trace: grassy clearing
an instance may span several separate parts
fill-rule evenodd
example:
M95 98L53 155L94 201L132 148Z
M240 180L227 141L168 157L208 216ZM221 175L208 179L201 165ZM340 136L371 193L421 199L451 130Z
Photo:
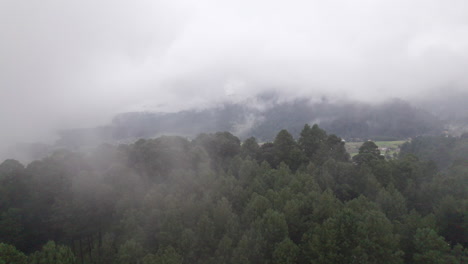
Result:
M376 144L379 148L382 154L386 154L387 150L391 157L394 153L398 154L400 150L400 146L406 142L406 140L401 140L399 141L375 141ZM347 151L351 156L351 157L359 153L359 147L364 143L362 142L346 142L345 146Z

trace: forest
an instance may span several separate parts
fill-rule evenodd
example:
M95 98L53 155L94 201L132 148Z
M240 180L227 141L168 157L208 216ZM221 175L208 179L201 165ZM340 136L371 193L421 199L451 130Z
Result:
M201 133L214 133L218 131L228 131L244 139L254 135L261 142L273 140L277 132L282 129L286 129L294 136L299 136L304 123L316 123L329 132L340 136L349 141L359 141L364 138L380 138L398 140L423 135L440 134L445 126L452 122L404 100L398 99L372 104L356 101L336 101L324 98L320 101L312 101L312 98L298 99L282 102L278 95L272 94L248 98L256 103L240 102L236 103L228 102L203 109L187 109L182 111L169 113L147 112L129 112L116 115L110 124L92 128L79 128L59 131L60 137L55 144L61 147L78 148L84 145L119 142L126 142L140 138L154 137L155 135L174 134L193 137Z
M176 112L127 112L114 115L111 121L95 127L81 127L76 124L70 128L56 131L57 137L55 142L17 142L2 153L0 148L0 159L10 158L30 162L52 154L55 150L64 148L76 151L86 151L101 144L130 144L141 138L154 138L164 135L178 135L193 139L200 133L215 133L219 131L227 131L243 140L253 136L260 142L272 141L280 129L286 129L294 137L298 137L304 125L316 123L327 132L338 135L347 141L358 142L369 139L377 141L405 140L421 135L440 135L444 130L455 137L468 129L465 125L468 121L468 115L455 101L444 105L454 105L456 114L449 110L447 114L429 111L429 106L422 107L414 102L399 99L387 100L383 102L369 103L348 100L307 98L299 98L283 101L279 95L272 93L248 98L240 102L225 102L201 109L189 108ZM459 96L464 99L467 95L463 94ZM460 120L454 118L460 116Z
M259 143L254 137L241 140L229 132L203 133L191 140L178 136L163 136L152 139L142 139L130 144L113 145L105 144L88 151L57 150L53 154L25 165L11 158L0 163L0 263L125 264L227 263L232 264L282 263L317 264L381 263L398 264L455 264L468 263L468 238L467 229L468 133L457 137L443 135L417 137L402 146L398 157L385 158L373 141L365 141L352 159L346 151L343 139L315 125L305 125L296 138L286 130L278 131L272 142Z

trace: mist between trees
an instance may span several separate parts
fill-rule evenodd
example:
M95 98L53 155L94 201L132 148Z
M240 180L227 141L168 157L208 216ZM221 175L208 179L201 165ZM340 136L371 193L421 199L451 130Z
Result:
M56 143L44 144L39 138L37 143L15 144L2 152L0 143L0 158L12 158L27 162L45 157L57 149L65 148L77 151L86 151L104 143L115 144L132 143L141 138L154 138L164 135L181 135L191 139L202 133L214 133L218 131L228 131L243 140L253 136L260 142L272 141L280 129L287 129L294 137L298 137L305 123L317 123L329 132L338 135L347 141L361 142L368 139L377 140L405 140L421 135L439 135L445 130L452 135L458 135L467 130L464 126L468 113L462 112L460 104L443 104L453 106L444 116L441 112L429 111L430 107L418 108L414 103L398 99L372 104L362 102L323 98L319 100L310 98L305 98L283 101L278 94L272 93L257 96L241 102L227 102L202 109L189 109L171 113L149 112L129 112L116 115L108 124L96 127L64 129L59 131ZM454 111L459 115L451 115Z
M254 137L242 141L228 132L201 134L191 141L179 136L164 136L154 139L141 139L132 144L104 145L85 153L61 150L25 166L15 160L5 160L0 167L0 263L287 263L467 263L466 213L468 208L466 186L468 171L468 136L455 137L437 136L418 137L402 146L399 156L386 160L372 141L365 142L359 149L359 153L351 159L341 138L316 126L305 125L297 140L286 130L279 131L273 141L259 144Z

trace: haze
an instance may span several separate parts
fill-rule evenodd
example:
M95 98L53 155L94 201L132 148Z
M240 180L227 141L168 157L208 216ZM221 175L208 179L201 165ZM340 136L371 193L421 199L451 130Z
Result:
M0 147L15 141L30 141L52 139L56 130L62 128L95 126L107 122L115 113L144 110L173 111L190 107L203 107L219 101L243 98L273 89L287 98L302 96L335 96L367 101L381 101L391 97L416 98L451 89L466 92L468 85L468 2L464 0L421 0L275 1L252 0L222 1L197 0L145 1L102 0L62 1L56 0L28 1L0 0L0 121L2 125L2 139Z

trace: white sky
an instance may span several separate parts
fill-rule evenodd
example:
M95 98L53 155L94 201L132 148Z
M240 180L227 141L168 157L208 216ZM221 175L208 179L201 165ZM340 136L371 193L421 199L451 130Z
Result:
M436 89L446 87L468 90L468 0L306 0L235 0L231 1L213 0L40 0L0 0L0 117L3 141L32 140L51 136L56 128L92 126L107 123L113 114L131 110L157 110L172 111L189 107L205 105L231 97L244 98L272 88L285 96L320 95L343 96L366 101L398 97L428 96Z

